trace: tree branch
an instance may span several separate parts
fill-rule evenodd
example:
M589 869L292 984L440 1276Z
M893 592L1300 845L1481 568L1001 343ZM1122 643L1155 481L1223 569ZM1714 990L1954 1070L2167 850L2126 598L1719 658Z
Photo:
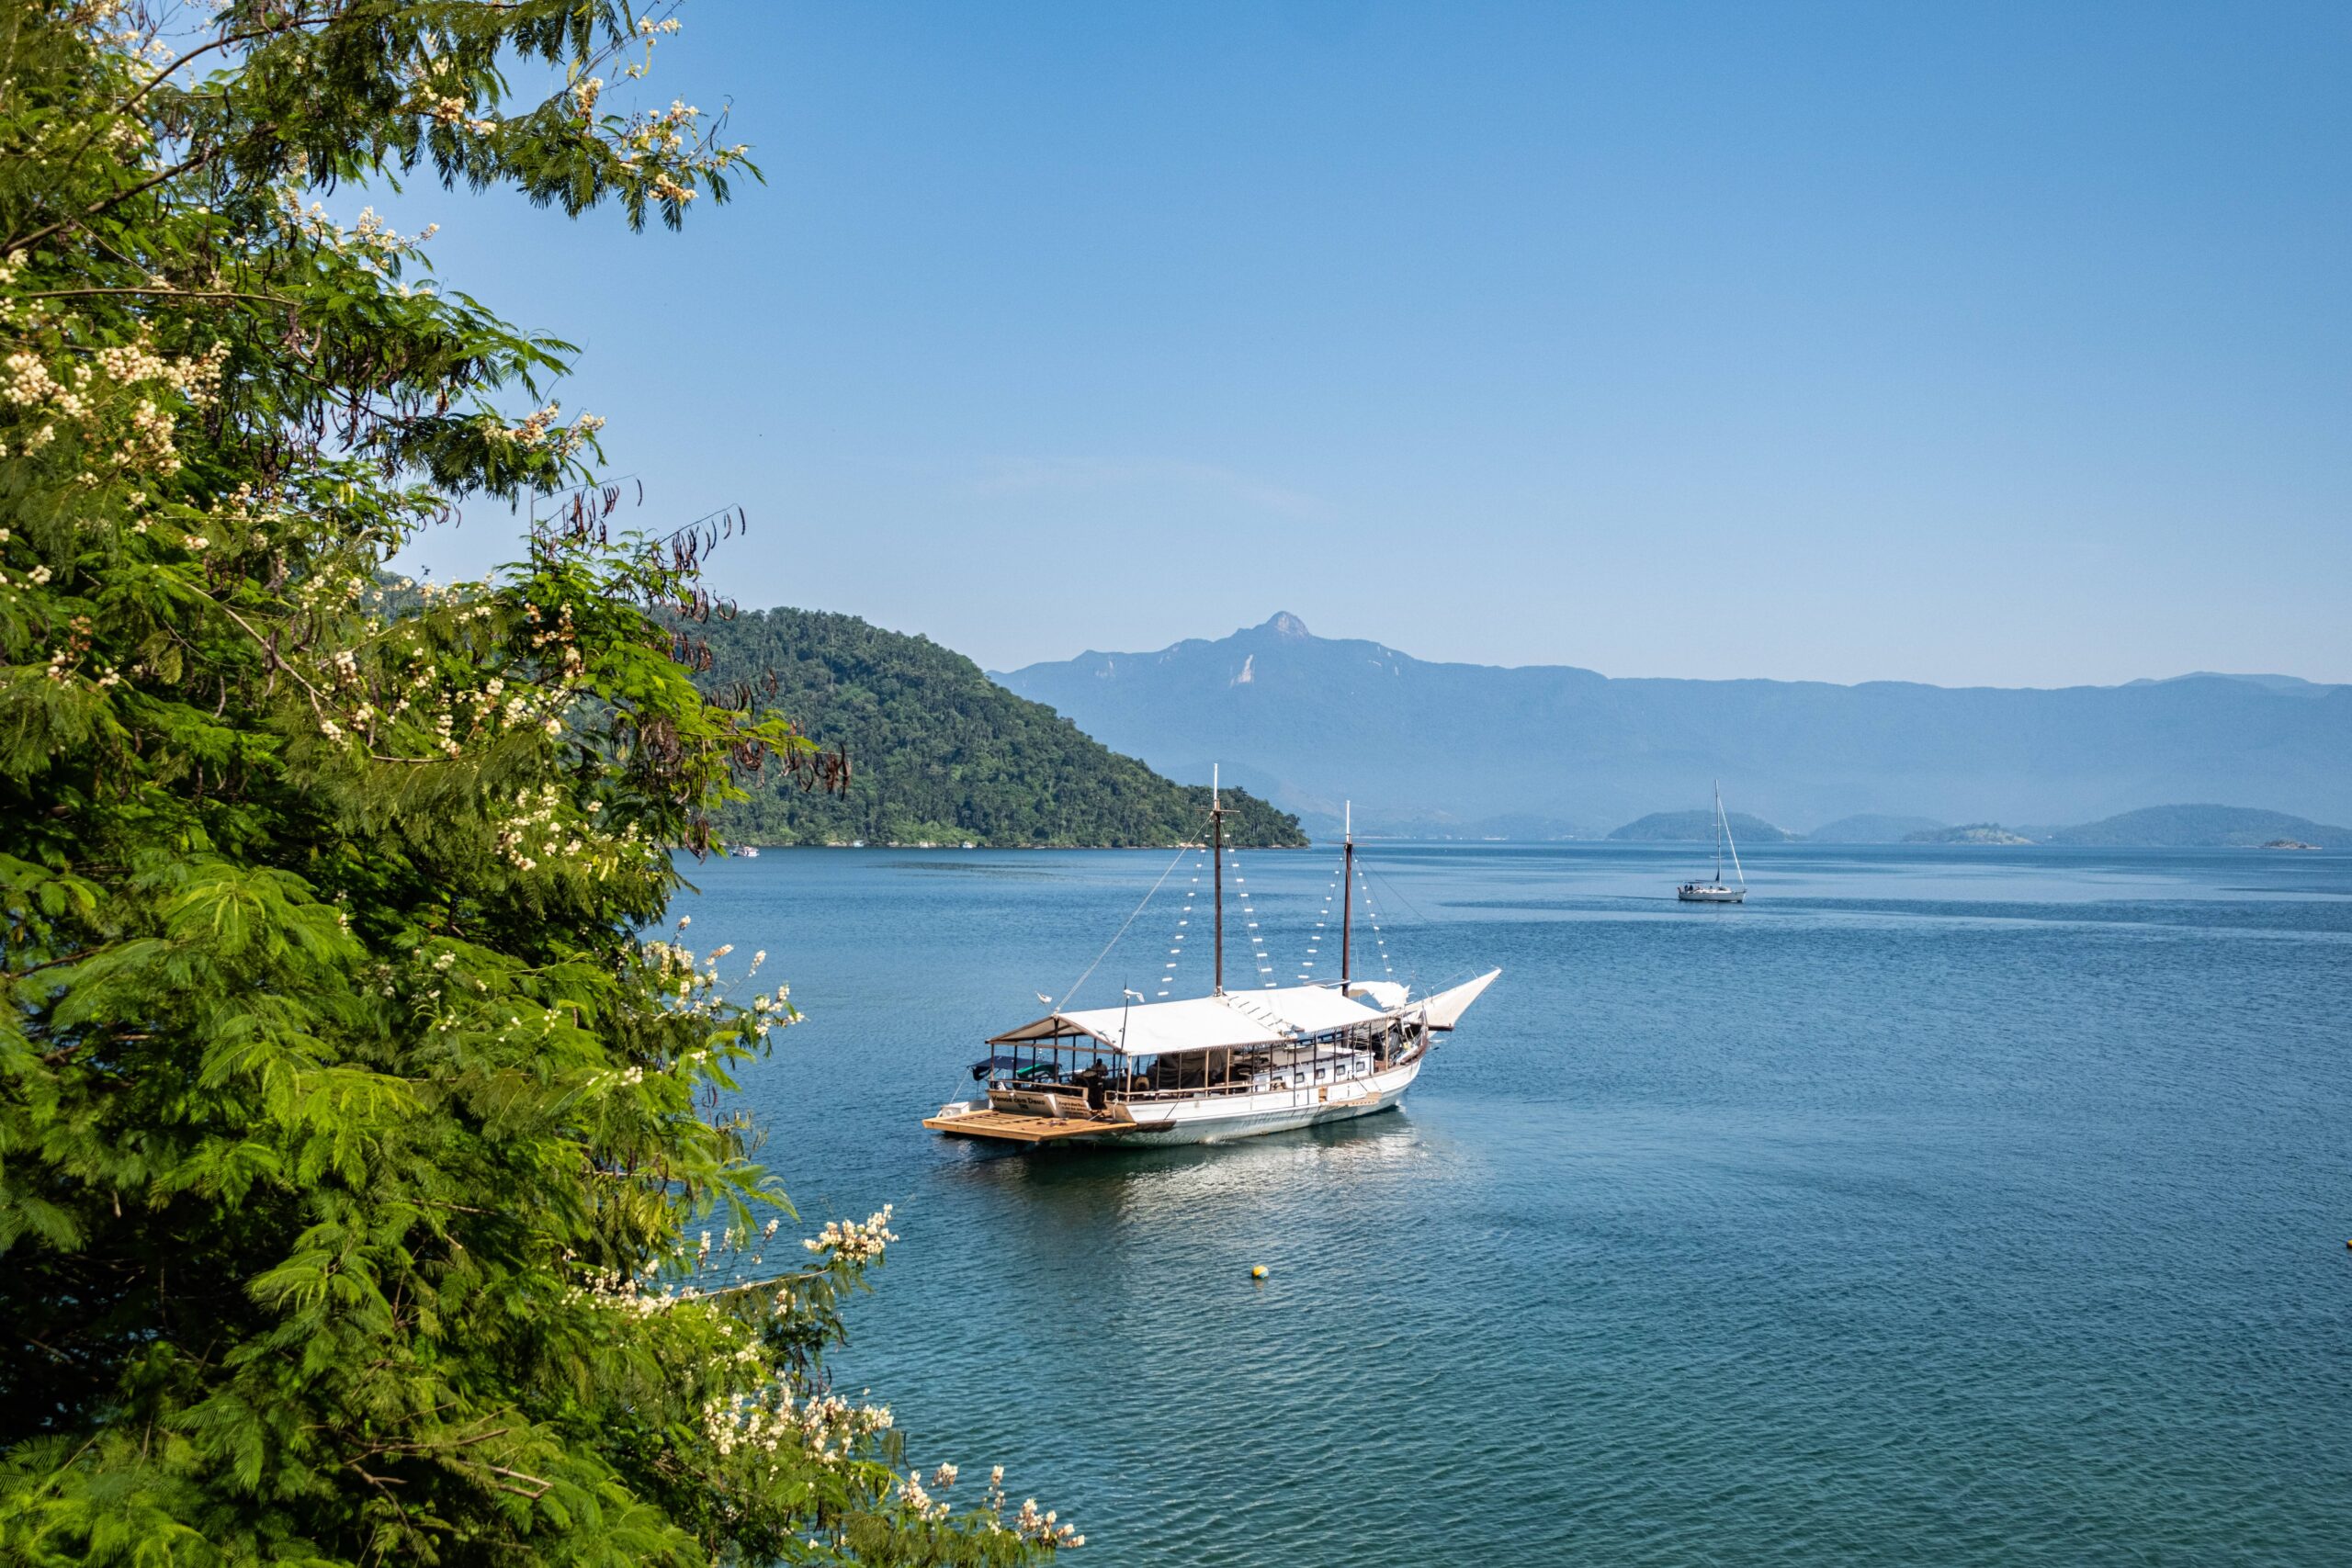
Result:
M0 244L0 251L25 250L63 230L80 225L118 205L174 178L207 165L226 154L235 143L226 143L178 163L133 186L94 203L76 215L60 220L24 236L12 238ZM276 130L272 125L255 128L255 136Z

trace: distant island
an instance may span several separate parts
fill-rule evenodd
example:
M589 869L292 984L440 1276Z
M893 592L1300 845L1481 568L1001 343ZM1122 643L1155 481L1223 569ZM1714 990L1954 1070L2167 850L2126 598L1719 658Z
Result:
M2352 848L2352 830L2278 811L2212 805L2176 805L2143 808L2075 826L2041 827L1980 821L1952 827L1922 818L1867 815L1846 818L1800 835L1750 815L1730 814L1735 838L1741 842L1896 843L1999 846L2052 845L2068 847L2327 849ZM1700 810L1651 813L1606 835L1617 841L1704 841L1712 838L1712 813Z
M2015 846L2034 844L2038 840L1994 823L1979 823L1911 832L1904 836L1902 842L1916 843Z
M2352 830L2281 812L2212 805L2176 805L2131 811L2090 824L2055 830L2047 840L2054 844L2086 846L2202 848L2265 848L2275 840L2293 840L2312 848L2352 849Z
M1714 837L1714 813L1710 809L1655 812L1619 828L1607 835L1611 840L1646 842L1712 841ZM1760 818L1742 813L1730 812L1725 815L1735 841L1761 843L1794 841L1797 836Z
M2143 808L2083 825L2048 829L2011 829L1989 823L1906 834L1907 842L2014 845L2038 843L2071 847L2152 848L2352 848L2352 830L2279 812L2211 805L2179 805Z
M1846 817L1804 834L1804 841L1827 844L1869 844L1902 842L1916 834L1937 832L1949 825L1928 818L1867 814Z
M851 615L781 608L681 627L708 645L711 665L695 678L705 691L730 702L748 689L757 705L786 716L823 747L846 749L854 770L846 797L804 791L787 780L752 781L752 799L725 807L716 821L722 840L763 845L907 845L969 843L990 847L1170 847L1203 833L1211 793L1205 784L1178 784L1093 740L1051 709L992 683L972 661L924 637L884 630ZM1304 847L1308 841L1295 818L1239 788L1224 791L1227 841L1240 847Z

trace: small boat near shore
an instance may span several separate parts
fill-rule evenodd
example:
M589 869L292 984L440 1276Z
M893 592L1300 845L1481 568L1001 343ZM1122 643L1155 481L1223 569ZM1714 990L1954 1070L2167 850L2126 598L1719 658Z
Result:
M1365 1116L1396 1107L1416 1079L1439 1037L1450 1032L1501 971L1494 969L1433 995L1417 997L1394 979L1359 980L1352 974L1353 914L1358 874L1351 825L1343 839L1340 979L1228 992L1225 985L1225 869L1221 805L1214 784L1207 849L1212 856L1213 990L1207 996L1149 1002L1127 989L1119 1006L1076 1010L1064 1007L987 1039L989 1055L970 1069L982 1091L943 1106L922 1124L944 1134L1032 1146L1052 1144L1135 1146L1213 1143ZM1181 952L1185 921L1180 920L1174 952Z
M1677 900L1687 903L1712 904L1738 904L1744 902L1746 891L1744 878L1724 807L1718 783L1714 791L1715 863L1712 879L1705 882L1693 881L1681 885L1677 891ZM1729 851L1738 886L1725 886L1721 874L1726 847Z

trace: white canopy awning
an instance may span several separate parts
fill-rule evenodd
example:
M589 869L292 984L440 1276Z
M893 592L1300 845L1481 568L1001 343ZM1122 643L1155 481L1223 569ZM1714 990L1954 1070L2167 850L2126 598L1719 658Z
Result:
M1309 1036L1334 1032L1363 1023L1375 1022L1384 1016L1384 1010L1341 996L1337 990L1324 987L1296 987L1284 988L1227 994L1227 1002L1238 1008L1261 1010L1283 1021L1295 1035Z
M1264 1045L1329 1033L1380 1021L1385 1014L1322 987L1304 987L1240 992L1135 1006L1059 1011L989 1039L989 1044L1017 1043L1075 1034L1087 1035L1115 1052L1133 1056Z

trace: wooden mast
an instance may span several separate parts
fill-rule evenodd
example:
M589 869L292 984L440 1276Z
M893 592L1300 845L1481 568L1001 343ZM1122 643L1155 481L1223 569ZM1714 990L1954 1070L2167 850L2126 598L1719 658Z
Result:
M1213 764L1212 801L1214 919L1214 992L1218 995L1224 994L1223 975L1224 963L1222 893L1222 811L1217 766Z
M1353 897L1352 873L1353 852L1351 826L1351 801L1343 806L1343 919L1342 927L1341 994L1346 997L1351 976L1352 901Z

